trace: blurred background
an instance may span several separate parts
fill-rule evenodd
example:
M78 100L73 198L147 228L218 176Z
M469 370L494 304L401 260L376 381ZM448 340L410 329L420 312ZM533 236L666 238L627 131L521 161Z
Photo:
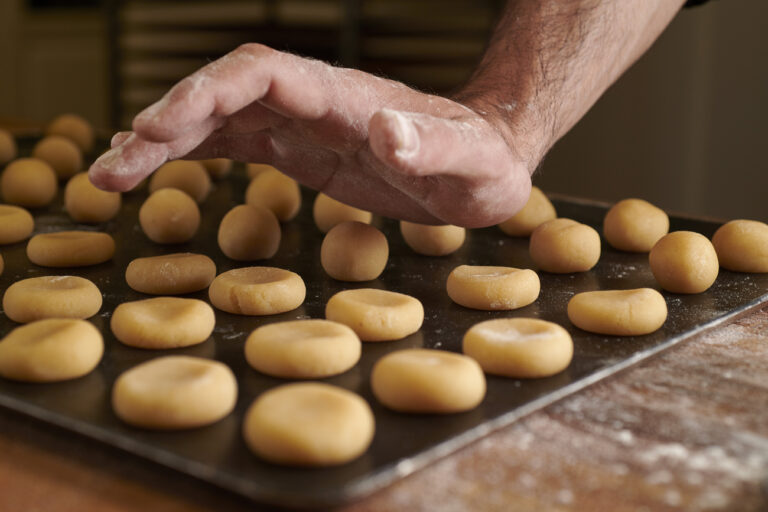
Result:
M40 126L59 113L72 112L86 117L106 136L121 127L128 127L134 114L160 97L175 81L244 42L255 42L398 79L425 91L448 93L466 79L476 63L503 2L499 0L201 0L1 0L0 5L0 124L19 130ZM768 134L768 40L763 29L768 13L766 0L713 0L703 6L682 11L652 49L604 96L592 110L548 155L533 181L544 190L607 201L631 197L643 197L672 212L723 218L751 218L768 221L768 167L763 152Z

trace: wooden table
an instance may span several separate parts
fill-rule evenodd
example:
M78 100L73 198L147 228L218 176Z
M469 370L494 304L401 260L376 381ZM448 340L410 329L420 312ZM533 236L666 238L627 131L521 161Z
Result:
M768 361L768 306L681 344L644 363L556 403L496 433L362 501L343 509L347 512L410 510L439 511L626 511L703 510L744 511L768 509ZM260 510L251 504L232 495L104 446L85 441L73 443L71 436L4 410L0 415L0 511L222 511Z

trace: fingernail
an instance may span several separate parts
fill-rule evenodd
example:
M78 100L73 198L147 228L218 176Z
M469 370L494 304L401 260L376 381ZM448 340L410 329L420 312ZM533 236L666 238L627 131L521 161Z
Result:
M389 117L393 122L394 143L396 156L401 159L408 159L418 152L420 142L417 130L413 122L400 112L388 109L382 112Z

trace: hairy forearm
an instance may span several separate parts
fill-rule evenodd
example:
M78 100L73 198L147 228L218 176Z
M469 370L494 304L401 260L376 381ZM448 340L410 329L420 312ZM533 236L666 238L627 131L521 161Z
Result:
M469 83L457 95L457 99L500 120L497 124L507 140L529 161L531 173L548 149L578 121L617 78L646 51L682 6L683 0L509 0L483 59Z

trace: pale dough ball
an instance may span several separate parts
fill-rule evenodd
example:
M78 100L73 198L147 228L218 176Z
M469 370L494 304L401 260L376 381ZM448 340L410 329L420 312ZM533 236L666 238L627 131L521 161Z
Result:
M83 167L83 157L80 148L68 138L56 135L51 135L40 140L33 149L32 156L48 163L55 172L58 178L63 180L71 177L81 171Z
M45 206L52 202L57 192L57 180L56 175L51 166L42 160L31 158L22 158L14 161L7 166L0 178L0 191L5 202L25 207L36 208Z
M65 137L73 141L80 149L84 153L90 153L93 149L95 136L93 128L89 122L82 117L72 114L65 114L57 117L48 124L45 131L46 135L57 135Z
M712 242L717 254L720 265L728 270L740 272L761 273L768 272L768 224L752 220L733 220L720 227L713 236Z
M13 160L17 157L17 146L14 138L12 134L6 130L0 128L0 167Z
M212 159L208 159L200 161L207 171L212 179L220 179L225 177L231 172L233 165L233 161L226 158L216 158Z
M280 378L303 379L323 378L343 373L353 367L358 361L361 354L361 343L354 331L345 325L327 320L312 319L273 323L258 328L251 333L245 344L245 356L251 367L265 374Z
M104 350L103 340L100 332L89 322L76 319L57 319L40 320L15 328L0 341L0 376L13 380L31 382L54 382L78 378L91 372L100 361Z
M124 303L117 306L111 318L111 329L116 338L126 345L147 349L164 349L185 347L201 343L209 338L215 326L215 316L212 308L207 303L196 299L171 297L159 297Z
M209 193L211 188L211 183L209 175L203 164L198 161L178 160L174 160L164 164L155 171L151 177L149 183L149 191L151 193L164 188L171 188L180 190L186 193L198 203L203 202Z
M313 216L315 223L320 231L326 233L335 226L340 223L347 221L355 221L370 224L372 219L372 213L345 204L330 197L323 193L318 193L313 205Z
M264 207L252 205L239 205L231 209L223 218L218 229L218 244L224 254L231 259L241 261L251 261L271 258L276 254L279 248L281 237L281 230L278 220L272 212Z
M263 393L255 400L246 413L243 428L244 438L250 449L258 456L273 463L292 466L319 467L340 465L359 457L367 450L373 438L375 427L374 415L366 401L354 393L332 385L312 382L281 385Z
M511 236L522 237L530 236L533 231L540 225L556 218L556 210L544 193L537 187L533 186L528 200L525 206L517 213L507 220L499 224L500 229L505 233Z
M262 171L252 179L246 190L245 197L246 204L264 207L272 211L280 222L290 221L298 214L301 204L301 194L299 185L296 181L275 169Z
M303 303L306 295L306 287L301 277L296 273L283 269L271 267L246 267L228 271L218 275L209 286L209 297L212 305L223 311L234 314L259 316L277 314L295 309Z
M216 275L216 265L207 255L188 253L177 253L150 257L133 259L126 268L125 277L127 284L133 289L139 292L156 295L174 295L190 293L204 289L210 285Z
M171 244L188 242L196 233L200 224L200 211L195 201L188 194L173 188L159 189L150 195L142 205L139 211L139 222L144 232L152 241L162 244Z
M328 275L337 280L357 282L375 280L384 271L389 255L388 241L381 231L370 225L354 221L347 221L337 225L326 234L321 246L321 264Z
M53 267L77 267L94 265L108 261L113 257L115 250L115 242L109 234L101 232L81 231L62 231L35 235L28 243L26 251L30 261L40 266Z
M466 333L463 339L463 352L478 362L486 373L515 378L534 378L547 377L561 372L570 364L573 353L573 344L570 333L557 324L539 319L523 318L505 318L485 321L474 325Z
M451 225L443 225L437 226L418 224L405 221L400 221L400 227L401 233L408 246L417 253L428 256L444 256L452 253L459 249L463 244L466 236L466 230L462 227Z
M254 178L263 172L268 171L277 170L276 168L268 164L252 163L246 163L246 174L249 179L253 179Z
M688 231L676 231L664 236L654 245L649 255L649 260L652 273L661 287L670 292L689 294L702 292L708 289L716 280L719 270L719 264L716 252L711 242L701 234Z
M90 182L87 173L83 172L75 175L68 182L64 191L64 208L74 221L84 223L99 223L108 221L115 217L121 208L121 194L117 192L110 192L99 189Z
M600 334L623 336L633 336L649 334L660 328L667 318L667 307L663 296L658 292L649 288L626 290L604 290L578 293L572 297L568 304L567 310L568 316L572 323L583 330Z
M0 245L11 244L21 241L29 237L34 229L34 220L31 214L23 208L10 205L4 205L0 204Z
M663 210L644 200L638 199L625 199L612 206L608 211L604 219L603 234L607 242L615 249L632 252L649 252L655 243L669 231L669 217Z
M464 412L475 408L484 398L486 390L486 383L483 371L476 361L467 356L447 351L430 349L406 349L392 352L378 360L374 365L371 376L371 385L374 396L386 407L399 412L445 414Z
M166 430L188 429L212 424L228 415L234 408L237 397L237 382L230 368L218 361L188 356L165 356L156 358L131 368L119 376L115 382L112 394L112 406L117 416L126 423L147 429Z
M326 319L348 325L364 341L387 341L400 339L414 333L420 329L424 316L424 308L418 299L404 294L378 289L353 289L339 292L332 296L326 305L325 313Z
M601 245L599 233L588 225L564 218L558 218L544 223L535 229L530 238L529 249L531 257L541 270L553 273L570 273L587 271L594 267L600 258L601 250Z
M24 323L47 318L69 318L84 319L95 315L102 306L102 297L101 293L94 283L84 278L73 276L44 276L17 281L7 288L3 297L3 308L7 317L15 322Z
M534 302L538 298L540 290L540 281L537 273L529 269L520 269L509 267L460 265L453 270L447 278L446 287L449 297L456 303L469 308L484 310L512 310L526 306Z

